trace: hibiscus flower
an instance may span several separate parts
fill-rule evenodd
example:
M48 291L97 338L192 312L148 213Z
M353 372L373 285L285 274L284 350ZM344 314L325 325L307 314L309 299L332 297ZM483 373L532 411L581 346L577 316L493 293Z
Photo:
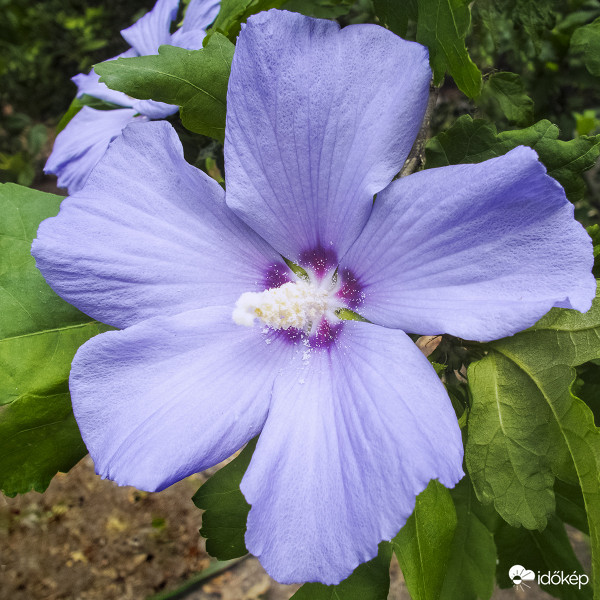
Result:
M82 189L91 171L106 151L110 142L116 138L128 124L149 119L163 119L178 112L177 106L151 100L138 100L118 91L108 89L93 69L87 74L80 73L71 79L78 87L77 98L87 95L124 108L109 110L98 110L85 105L58 135L52 152L44 168L45 173L58 175L58 187L66 187L71 194ZM179 9L179 0L158 0L153 8L130 27L121 31L121 35L132 46L129 50L109 60L157 54L160 45L171 45L193 50L200 49L206 33L205 29L213 22L220 7L220 0L190 0L182 26L171 35L170 29Z
M46 280L61 296L91 316L123 330L104 333L83 344L73 361L70 382L74 413L99 475L146 490L159 490L225 459L259 433L258 444L240 487L250 506L245 543L273 578L284 583L314 581L334 585L376 554L379 541L392 539L413 511L416 497L433 478L450 488L463 477L461 434L451 402L434 369L405 332L489 340L513 334L533 324L554 305L587 311L594 296L592 245L559 184L547 175L534 150L522 146L487 162L428 170L392 181L404 163L424 116L431 76L426 49L373 24L340 28L337 23L271 10L250 18L239 36L228 89L225 149L226 191L204 173L186 163L176 134L167 122L132 124L110 147L82 190L63 202L59 215L42 223L32 251ZM363 320L341 319L353 313Z

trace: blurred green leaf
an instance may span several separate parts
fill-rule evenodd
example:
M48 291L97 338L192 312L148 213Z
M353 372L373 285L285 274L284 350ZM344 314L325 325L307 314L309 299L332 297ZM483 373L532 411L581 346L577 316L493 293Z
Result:
M70 469L86 452L72 413L68 388L68 378L71 361L78 347L88 339L109 328L94 321L58 297L45 282L30 253L31 244L41 220L55 215L63 198L10 184L0 185L0 207L3 217L0 224L0 367L0 487L8 496L33 490L43 492L56 472Z
M218 471L206 482L199 489L193 497L194 504L199 508L204 510L202 521L201 535L206 538L206 550L212 556L220 560L227 560L242 556L247 553L244 540L247 517L250 507L239 488L242 479L251 459L256 443L256 438L248 443L244 449L234 460Z
M37 156L41 151L43 146L47 140L47 136L48 138L46 127L42 124L36 124L29 130L28 135L28 150L29 154L33 157Z
M585 66L592 75L596 76L600 76L600 17L591 23L579 28L575 31L571 38L570 49L572 53L582 55Z
M507 72L498 72L491 75L488 79L485 84L480 98L479 103L494 103L509 121L513 122L520 126L525 126L530 124L533 119L533 101L525 92L523 84L518 74Z
M405 581L412 600L435 600L439 598L451 553L457 522L457 516L450 492L439 482L432 480L424 491L417 497L414 512L392 542L393 547L404 576Z
M15 158L21 163L19 168L17 172L17 184L24 186L30 186L35 178L35 169L28 157L26 160L22 155L18 154Z
M192 51L170 46L160 46L158 55L122 58L94 65L95 70L107 86L139 99L150 99L180 106L182 124L191 131L224 141L227 86L235 47L225 36L215 32L209 39L206 47L200 50Z
M390 542L382 542L379 546L379 552L376 558L358 566L352 574L338 585L324 585L320 583L306 583L292 596L292 600L386 600L388 597L390 582L389 570L392 551Z
M556 0L505 0L501 2L497 0L478 0L477 4L484 21L485 26L497 36L499 35L503 17L508 17L511 24L516 30L521 32L521 38L532 42L535 48L539 49L542 37L554 27L558 5Z
M521 565L537 574L541 574L558 572L584 574L584 569L575 555L568 539L563 523L557 518L553 517L544 531L532 531L521 528L514 528L504 523L500 524L495 535L495 539L498 550L497 580L499 587L506 588L513 586L508 574L510 568L514 565ZM583 585L580 590L577 585L540 585L553 596L565 600L584 600L592 598L592 585Z
M488 344L489 352L483 359L469 365L468 377L472 398L472 408L469 418L465 460L478 498L485 503L493 502L500 515L510 524L542 529L554 508L553 476L572 484L578 482L583 494L589 526L594 573L600 573L600 482L597 474L600 470L600 431L595 426L592 412L582 400L574 396L571 389L577 373L574 367L600 357L600 298L596 297L591 310L584 314L573 310L553 309L530 329L510 337ZM594 582L594 589L600 592L600 577Z
M517 27L522 27L527 35L532 39L535 45L539 44L539 40L543 36L545 32L551 30L555 23L555 11L557 7L557 0L509 0L503 7L504 12L508 11Z
M591 134L600 127L600 119L597 118L596 110L592 109L587 109L582 113L574 112L573 114L576 124L576 132L578 136L588 135Z
M24 152L19 152L12 154L6 154L0 153L0 172L5 172L1 174L4 181L16 181L19 185L26 186L31 185L35 176L35 171L31 163L30 157Z
M27 115L23 113L19 112L15 112L8 115L4 120L4 126L8 132L14 135L21 133L24 129L32 124L31 118Z
M450 492L454 502L457 516L457 524L450 552L450 556L439 600L489 600L494 589L496 565L496 549L492 533L485 523L487 517L482 518L481 513L491 513L491 511L479 503L473 491L469 478L465 476L462 481Z
M2 17L2 34L0 38L0 105L9 105L30 115L35 121L53 122L69 105L75 88L68 78L79 72L86 72L92 64L123 52L127 47L118 31L132 24L135 15L149 9L153 3L146 0L103 0L99 2L88 2L81 0L0 0L0 13ZM0 147L0 151L8 150Z
M451 164L476 163L502 155L519 145L531 146L536 151L548 170L548 174L556 179L562 184L569 199L573 202L583 199L586 187L581 174L594 165L600 154L600 136L582 136L567 142L558 139L559 129L547 120L543 120L527 128L498 133L492 123L463 115L449 129L428 141L426 148L426 168L438 167Z
M470 10L468 0L418 0L417 41L429 48L431 65L435 84L441 83L445 72L449 72L460 90L470 98L475 98L480 95L482 84L482 77L480 71L470 58L465 43L465 38L470 25Z

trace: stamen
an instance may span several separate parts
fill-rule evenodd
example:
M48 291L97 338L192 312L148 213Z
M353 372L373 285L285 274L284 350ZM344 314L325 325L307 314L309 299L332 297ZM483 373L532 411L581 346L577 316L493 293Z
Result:
M235 323L241 325L250 326L254 324L255 319L259 319L268 326L274 329L296 329L309 333L319 325L323 318L333 321L338 321L334 312L344 306L336 294L340 285L330 277L319 280L298 278L294 281L259 292L247 292L242 294L236 303L232 316Z

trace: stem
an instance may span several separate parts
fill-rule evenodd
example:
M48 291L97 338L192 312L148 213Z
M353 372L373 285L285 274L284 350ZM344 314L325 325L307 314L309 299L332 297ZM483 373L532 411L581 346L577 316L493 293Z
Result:
M146 600L175 600L184 598L189 594L194 591L208 579L232 567L238 563L246 559L249 555L243 555L245 556L225 561L216 561L212 563L204 570L188 579L184 584L174 590L157 594L150 597Z
M416 139L405 163L400 172L399 177L403 177L415 172L424 162L424 149L430 133L430 124L433 111L435 108L439 94L439 87L431 85L429 98L422 124Z

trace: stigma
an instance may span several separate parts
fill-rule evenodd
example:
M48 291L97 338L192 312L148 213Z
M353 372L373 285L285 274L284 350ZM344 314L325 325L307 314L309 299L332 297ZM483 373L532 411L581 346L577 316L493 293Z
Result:
M340 286L335 275L320 279L315 277L303 278L297 277L295 281L290 281L278 287L273 287L260 292L244 292L237 301L232 316L236 324L246 326L253 326L256 320L273 329L297 329L309 334L314 333L325 318L330 324L338 320L335 311L345 306L337 294Z

